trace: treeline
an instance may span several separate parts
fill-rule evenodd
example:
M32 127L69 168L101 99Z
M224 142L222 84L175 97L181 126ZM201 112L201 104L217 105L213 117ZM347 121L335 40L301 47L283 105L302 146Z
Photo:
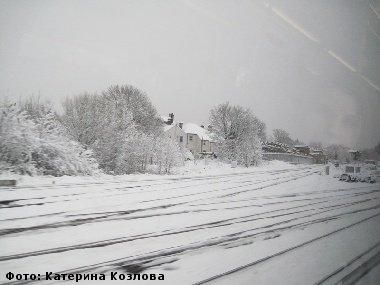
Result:
M146 94L140 90L130 85L119 86L115 84L100 94L82 94L66 98L62 103L63 113L59 115L54 111L50 101L41 102L39 98L32 97L17 103L6 101L0 102L0 171L4 171L32 175L92 175L99 171L111 174L122 174L151 172L160 174L169 172L172 167L182 165L188 154L186 149L181 149L177 143L164 135L160 117ZM218 158L226 162L236 161L240 165L248 166L255 165L262 160L262 143L267 140L266 125L255 116L250 109L231 105L227 102L214 107L210 112L209 121L212 126L212 139L217 145ZM308 145L315 149L323 150L329 159L338 159L343 161L352 159L347 146L335 144L325 147L319 142L312 142ZM291 147L303 143L297 139L293 140L285 130L275 129L268 139ZM362 151L362 159L378 159L380 152L380 143L375 148Z
M32 175L90 175L99 169L110 174L125 174L150 171L157 173L168 173L172 167L182 164L184 160L185 150L181 150L175 142L164 136L161 122L156 110L145 93L130 85L120 86L115 85L100 94L83 94L66 98L63 103L63 114L59 115L54 112L50 102L42 102L37 98L32 97L19 103L2 102L0 118L0 170Z

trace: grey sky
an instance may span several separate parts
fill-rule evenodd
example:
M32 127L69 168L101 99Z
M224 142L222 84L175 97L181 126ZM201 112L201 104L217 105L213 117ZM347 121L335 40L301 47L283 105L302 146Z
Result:
M326 144L343 143L353 148L372 147L380 141L380 19L376 12L380 11L377 1L331 0L283 0L279 1L239 0L160 0L86 1L82 0L16 1L0 1L0 95L6 95L12 99L40 93L43 98L49 98L58 106L64 96L88 92L100 92L113 84L130 84L146 92L161 115L173 112L177 121L207 124L209 109L226 101L248 107L271 128L284 128L294 138L305 142L320 141Z

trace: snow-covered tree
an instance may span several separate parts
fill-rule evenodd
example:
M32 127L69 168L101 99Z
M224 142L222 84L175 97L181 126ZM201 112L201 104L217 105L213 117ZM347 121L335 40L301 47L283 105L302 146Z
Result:
M162 133L162 127L157 113L146 94L134 87L129 85L121 86L116 85L111 87L100 95L92 94L84 94L68 98L63 102L64 110L61 120L71 138L81 143L88 149L93 149L95 156L99 162L100 167L109 173L121 174L146 171L148 163L153 163L154 149Z
M33 175L37 174L37 169L35 163L33 162L32 155L38 149L39 139L36 135L36 125L30 120L28 120L25 112L21 112L15 104L9 105L9 102L4 102L0 108L0 158L2 170L12 171L17 173Z
M252 165L261 159L261 143L258 134L260 130L259 121L253 114L250 109L245 109L240 106L231 106L228 102L218 105L211 110L209 119L210 123L213 127L214 140L217 141L219 157L227 161L235 160L240 164L247 166Z
M117 112L123 112L127 110L131 112L133 121L136 125L137 130L146 134L157 134L157 132L160 132L161 121L156 110L149 99L146 93L130 85L115 85L108 88L108 90L102 93L103 97L110 103L114 106L114 110Z
M120 86L116 85L111 87L101 95L91 94L84 94L68 98L63 103L64 113L60 118L70 137L84 145L88 149L92 149L101 169L105 170L107 173L122 174L147 171L149 165L155 168L158 173L168 173L172 167L183 163L184 156L176 143L163 136L162 126L158 114L145 93L130 85Z
M60 118L60 120L65 127L67 134L74 140L80 143L86 148L91 147L98 137L101 132L108 127L109 122L110 124L109 116L113 111L106 103L102 96L95 94L84 93L84 94L68 97L62 102L63 110L63 114Z

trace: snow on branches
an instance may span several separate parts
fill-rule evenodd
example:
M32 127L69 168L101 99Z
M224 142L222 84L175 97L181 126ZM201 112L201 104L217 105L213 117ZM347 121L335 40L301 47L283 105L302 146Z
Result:
M209 122L213 127L214 139L218 145L218 149L219 157L225 160L230 161L236 160L240 164L248 167L248 166L253 165L260 161L262 156L261 143L259 136L265 129L265 124L256 118L251 111L240 106L231 106L228 102L214 107L210 112Z
M66 138L61 132L61 129L52 112L47 111L36 116L32 116L26 111L21 110L16 104L10 104L5 102L0 105L0 170L6 170L21 174L36 175L51 175L55 176L70 175L88 175L93 173L97 166L89 151L85 151L79 144Z
M86 149L92 149L101 169L110 174L125 174L150 171L161 173L168 173L171 167L180 165L184 159L177 145L164 137L159 117L146 94L130 85L120 86L116 85L109 88L100 95L83 94L68 98L63 102L64 112L60 119L67 130L68 135L73 139L83 144Z

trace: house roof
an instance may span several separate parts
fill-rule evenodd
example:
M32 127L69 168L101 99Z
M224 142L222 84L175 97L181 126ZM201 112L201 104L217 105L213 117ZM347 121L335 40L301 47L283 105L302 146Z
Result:
M207 130L201 127L196 124L192 123L187 123L183 125L182 129L183 129L185 133L191 134L195 134L199 136L202 140L207 140L211 141L210 134Z
M170 129L176 125L173 124L171 125L165 125L164 128L164 132L168 131Z

